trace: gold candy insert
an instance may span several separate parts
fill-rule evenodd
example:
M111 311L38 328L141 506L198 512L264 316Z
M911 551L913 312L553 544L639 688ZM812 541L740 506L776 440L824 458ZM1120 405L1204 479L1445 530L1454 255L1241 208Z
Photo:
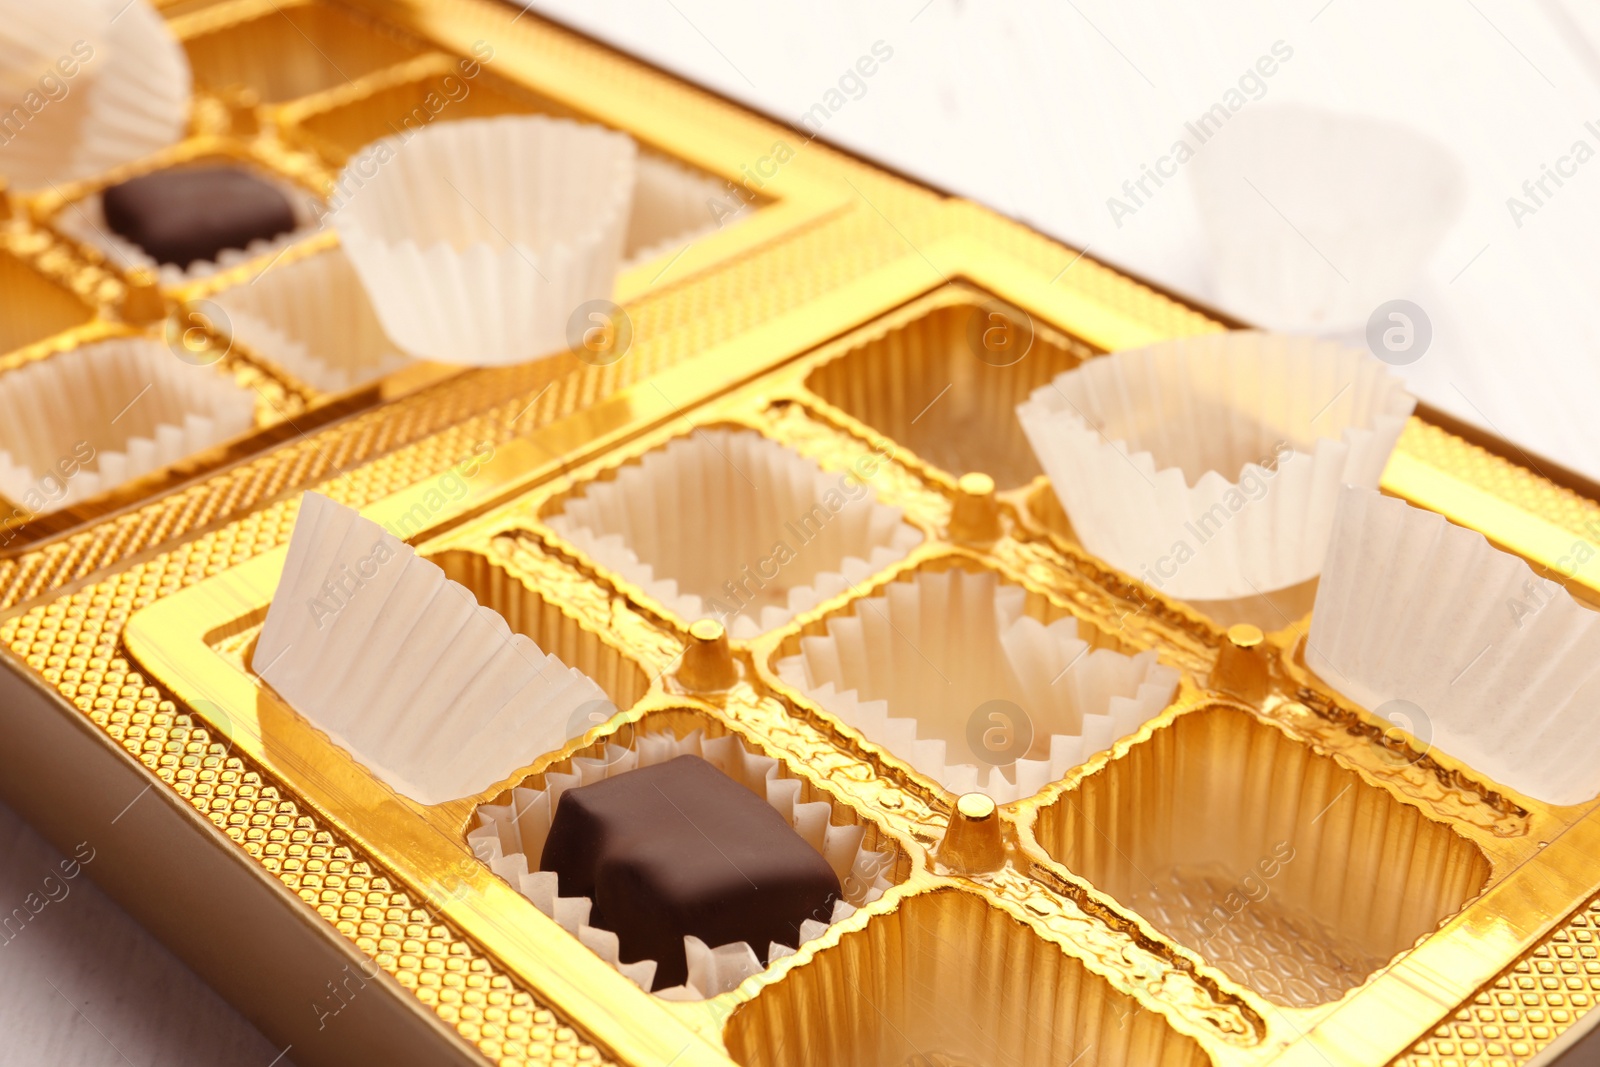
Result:
M1090 776L1039 814L1034 832L1048 854L1235 979L1284 1007L1310 1007L1338 999L1458 911L1487 884L1491 868L1479 848L1452 829L1240 709L1214 707L1186 714Z
M971 893L948 889L908 897L895 912L876 916L764 990L732 1016L724 1035L731 1057L747 1067L957 1067L1004 1064L1008 1067L1196 1067L1211 1063L1199 1046L1053 945L1033 935L1024 924Z
M949 302L909 321L899 322L812 371L804 385L834 407L910 448L924 461L956 477L976 470L990 475L1002 491L1022 486L1041 473L1014 411L1030 392L1095 353L1092 348L974 290L956 289Z
M195 33L184 41L197 85L217 90L243 87L254 90L265 103L277 103L331 89L418 54L422 49L373 23L316 0L274 3L253 17ZM205 11L201 18L230 13L242 3Z

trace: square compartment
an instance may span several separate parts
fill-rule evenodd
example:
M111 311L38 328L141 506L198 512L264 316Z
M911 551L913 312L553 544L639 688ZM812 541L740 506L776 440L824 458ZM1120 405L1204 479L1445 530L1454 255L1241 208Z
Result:
M25 364L0 376L0 495L39 515L90 500L156 473L173 471L198 454L211 452L254 428L255 395L214 368L181 360L160 341L138 335L102 339Z
M255 90L264 103L278 103L337 87L421 53L419 46L382 28L379 24L328 4L309 0L274 4L272 11L196 35L184 41L197 86L218 91L240 86Z
M529 638L546 654L553 655L568 667L575 668L594 681L621 712L630 709L648 692L651 683L649 673L621 645L585 627L577 618L543 597L537 590L487 556L465 550L449 550L425 556L443 570L446 576L469 589L480 604L500 613L512 630ZM544 753L529 753L529 763Z
M219 291L213 303L222 313L216 326L222 334L277 370L323 394L336 396L414 364L388 339L352 264L338 246L304 256L286 256L248 283Z
M782 625L795 614L863 582L904 557L923 540L923 534L904 520L899 510L880 503L867 484L850 473L822 469L815 461L746 427L706 427L672 439L552 500L542 511L541 519L588 559L637 587L684 625L702 618L722 619L732 637L744 640Z
M1181 601L1209 618L1219 630L1241 623L1253 624L1268 633L1296 624L1308 616L1314 604L1318 580L1313 578L1297 585L1266 593L1228 600L1207 600L1185 599ZM1022 502L1023 524L1054 540L1086 553L1048 480L1041 475L1028 489ZM1100 565L1109 568L1102 560Z
M988 473L1001 491L1024 486L1041 471L1014 412L1030 392L1095 354L1095 349L975 290L967 289L957 298L882 331L809 372L805 387L839 410L911 449L921 460L955 477L972 472ZM996 313L1013 322L1021 357L993 354L981 344L984 330L1004 323L990 317Z
M1200 1067L1211 1062L1199 1045L1052 944L1036 936L1025 924L973 894L955 889L943 889L906 898L895 912L873 916L862 929L850 931L734 1012L723 1033L730 1056L745 1067L1084 1067L1135 1065L1142 1067Z
M1475 843L1247 712L1214 706L1183 715L1081 782L1038 814L1034 833L1045 852L1169 936L1275 1004L1303 1009L1337 1000L1462 909L1488 882L1491 866Z
M581 116L547 97L496 78L480 64L476 77L466 78L459 64L466 61L443 55L428 55L387 72L363 86L347 86L286 109L287 134L318 152L333 168L339 168L367 145L386 137L415 132L435 122L516 114L540 114L581 120Z
M64 236L90 248L123 274L140 267L154 272L161 286L169 291L257 260L264 270L286 251L322 228L323 197L305 184L284 174L263 158L234 148L189 141L108 176L74 188L68 198L50 202L50 224ZM130 237L116 232L106 219L104 202L107 191L135 179L195 169L215 168L242 172L255 181L276 189L289 203L294 226L287 231L218 250L216 260L196 260L188 264L162 263Z
M44 277L25 261L8 251L0 250L0 355L36 343L63 331L89 322L94 316L93 310L68 289Z
M381 86L333 93L290 109L285 123L289 136L300 141L338 168L369 144L387 137L415 133L433 123L509 115L541 115L591 123L594 119L539 92L496 78L484 68L469 79L452 56L427 56L381 77ZM728 182L640 144L633 204L623 250L623 269L676 251L689 240L737 221L751 210L742 206L732 213L713 214L707 205L728 200ZM757 208L768 201L755 199Z
M504 819L506 808L519 803L517 790L546 791L550 775L584 775L584 785L597 779L596 765L609 765L619 750L637 750L640 736L666 733L679 740L699 731L708 742L733 737L749 754L776 759L778 779L799 782L795 805L827 803L831 810L827 823L837 827L861 827L858 849L864 853L882 853L882 862L874 860L867 869L869 877L851 886L852 875L841 878L847 899L852 893L872 889L873 882L882 878L874 892L882 894L882 881L892 886L905 882L911 875L912 860L896 840L883 832L877 823L819 787L786 756L769 752L759 740L702 711L688 708L667 708L648 711L636 719L628 718L604 727L591 743L571 746L556 757L535 765L539 768L473 811L465 826L469 845L482 862L493 856L511 856L520 833L515 818L500 824L499 834L490 829L484 808L502 809L498 814ZM524 855L522 861L536 871L538 863ZM520 889L500 866L494 870ZM507 834L514 842L506 848ZM580 773L578 763L588 764Z
M1061 604L972 558L948 555L925 563L867 592L782 640L772 668L782 682L858 734L951 792L984 791L1003 803L1025 798L1165 710L1178 683L1178 672L1157 663L1153 651L1135 664L1139 650L1077 616ZM882 703L889 719L862 704ZM943 741L942 759L928 744ZM951 575L949 583L929 581L934 575ZM1011 638L1015 652L1008 652L1002 634Z

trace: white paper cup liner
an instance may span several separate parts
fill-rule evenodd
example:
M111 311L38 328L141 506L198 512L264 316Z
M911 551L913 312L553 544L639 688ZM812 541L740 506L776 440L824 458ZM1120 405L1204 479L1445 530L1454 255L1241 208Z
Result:
M1158 663L1154 651L1129 656L1110 649L1093 649L1078 636L1078 620L1069 616L1047 625L1023 613L1027 592L988 573L953 570L940 573L921 572L887 586L881 595L857 603L852 614L828 619L827 635L801 638L801 654L778 661L779 676L862 734L953 792L981 791L1001 804L1028 797L1163 711L1179 683L1178 671Z
M547 773L545 790L514 788L509 805L484 805L477 810L479 826L467 835L476 856L538 907L645 991L650 992L658 965L654 960L621 963L617 935L587 924L592 902L588 897L559 897L557 874L536 870L559 800L565 791L686 755L701 757L770 803L833 868L844 892L826 923L808 919L801 924L797 941L804 944L886 892L893 857L863 847L864 827L832 822L832 806L826 802L799 803L802 782L779 777L779 762L747 748L736 735L708 740L699 729L680 739L665 730L639 733L632 749L608 746L603 758L574 758L570 774ZM734 989L747 977L797 950L798 945L752 946L743 942L709 947L696 937L685 937L688 983L655 991L656 995L671 1000L703 1000Z
M1304 651L1307 665L1340 693L1411 733L1417 740L1530 797L1559 806L1591 800L1600 789L1600 614L1581 606L1558 583L1538 577L1523 559L1492 547L1481 534L1449 523L1441 516L1367 489L1344 489Z
M198 367L175 358L162 343L143 337L101 341L35 361L0 376L0 493L40 514L88 499L235 437L253 427L255 395L212 367Z
M752 431L717 428L677 438L618 471L614 480L592 483L547 521L551 527L593 560L636 585L685 622L718 618L735 639L747 639L782 625L795 615L842 593L906 556L922 539L922 534L903 520L902 510L878 503L869 486L850 475L823 471L816 462Z
M51 0L47 3L11 0L0 11L0 79L10 124L0 139L0 169L18 189L34 189L87 178L138 159L180 140L186 130L190 108L191 76L186 54L148 0ZM17 129L18 107L28 120Z
M428 806L480 792L540 755L560 747L579 707L607 699L597 683L543 652L525 635L513 633L504 619L389 531L317 493L304 493L283 571L250 665L294 708L398 793Z
M520 362L568 349L568 320L585 302L612 297L629 216L636 168L636 146L628 136L596 126L537 116L507 116L441 123L372 144L349 162L339 178L333 221L389 336L411 355L453 364L498 365Z
M412 362L386 337L354 270L342 251L337 248L302 259L276 265L249 283L222 292L214 299L226 314L230 335L306 384L326 393L340 393L394 372Z
M1375 487L1415 402L1383 365L1362 351L1304 337L1235 332L1175 340L1094 359L1039 388L1017 409L1024 431L1079 539L1087 549L1165 593L1184 598L1222 601L1265 594L1311 580L1320 571L1340 484Z
M698 238L740 219L750 212L742 202L737 209L729 209L730 196L726 182L694 170L674 160L642 152L638 158L632 209L625 238L623 270L675 253Z
M1191 164L1195 197L1212 248L1215 295L1219 303L1244 318L1275 329L1328 332L1362 327L1378 305L1408 293L1455 217L1463 197L1461 166L1446 148L1414 130L1386 120L1333 113L1305 106L1252 105L1231 118L1200 150Z
M105 218L102 195L98 192L65 205L58 212L52 223L67 236L98 249L123 273L138 267L155 271L161 285L171 288L208 277L258 258L269 259L320 229L321 202L308 191L258 168L224 159L200 159L191 164L175 164L175 167L229 165L248 171L253 176L278 188L289 200L296 224L293 230L273 238L253 241L243 248L222 250L215 261L197 261L186 266L160 263L136 244L112 231Z

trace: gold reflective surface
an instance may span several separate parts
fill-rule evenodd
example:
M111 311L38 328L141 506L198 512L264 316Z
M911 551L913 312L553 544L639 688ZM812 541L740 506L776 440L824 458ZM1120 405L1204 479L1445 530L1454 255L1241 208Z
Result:
M635 347L604 366L566 354L532 367L460 372L417 367L348 397L323 398L241 347L211 367L257 389L260 435L57 520L26 523L0 553L0 644L26 673L208 820L216 839L285 884L310 919L331 926L394 978L411 1010L433 1013L492 1062L663 1064L1504 1064L1528 1062L1578 1021L1600 988L1591 931L1600 876L1600 816L1522 798L1332 693L1302 665L1307 589L1239 605L1171 601L1082 551L1008 415L1028 390L1095 354L1218 324L982 209L941 198L811 143L751 195L748 216L623 275L618 294L632 321ZM739 737L896 857L889 893L728 993L694 1005L643 994L476 860L466 842L476 807L626 739L641 727ZM476 795L426 809L394 794L251 674L248 653L276 584L300 491L312 486L393 527L527 636L598 681L619 712ZM234 154L321 192L351 150L410 114L480 39L496 48L460 115L542 110L617 125L684 167L730 178L796 135L525 15L474 0L266 3L172 4L204 94L193 139L128 173L187 159ZM1184 676L1165 712L1038 793L985 815L777 678L776 662L899 577L948 568L994 572L1027 591L1026 612L1041 621L1072 618L1092 646L1157 653ZM592 561L548 524L564 502L675 439L718 425L751 429L843 476L878 456L863 481L924 535L908 557L756 638L729 642ZM1386 472L1384 486L1552 569L1600 525L1596 503L1416 418ZM117 176L24 200L0 261L0 302L37 290L9 316L0 371L132 327L115 321L127 280L50 223ZM272 268L250 263L165 294L191 304ZM1600 596L1593 563L1562 575L1579 596ZM286 258L325 251L326 234L295 245Z

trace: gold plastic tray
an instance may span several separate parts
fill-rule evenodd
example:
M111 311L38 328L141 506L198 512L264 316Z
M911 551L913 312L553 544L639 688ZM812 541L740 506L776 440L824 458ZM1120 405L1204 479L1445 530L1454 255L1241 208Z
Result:
M754 216L712 239L752 238L622 285L639 341L621 362L596 368L565 357L532 367L454 375L193 481L0 559L0 638L17 672L1 770L61 809L121 827L128 894L208 975L259 1010L300 1062L440 1062L676 1064L1521 1064L1552 1055L1575 1035L1600 986L1591 928L1600 878L1600 815L1522 798L1332 693L1302 665L1305 594L1249 604L1195 605L1171 601L1079 548L1006 414L1032 386L1096 353L1221 325L977 207L940 198L812 143ZM639 991L478 862L465 840L478 806L639 727L740 735L895 857L888 894L729 993L698 1004L669 1004ZM425 808L398 797L281 702L246 666L278 577L300 490L312 486L392 526L536 642L594 677L623 712L474 797ZM1183 678L1164 713L1039 793L990 813L957 798L784 683L773 667L796 643L900 574L953 567L993 571L1029 591L1026 611L1044 620L1073 616L1091 643L1158 652ZM882 454L869 484L924 535L906 559L759 638L720 645L565 541L547 521L573 493L671 440L710 426L746 427L841 473ZM257 113L293 149L334 165L371 126L328 117L377 95L403 103L453 54L494 33L497 75L553 104L631 131L714 174L796 136L543 23L476 0L282 4L299 36L341 49L349 84L289 65L262 65L252 25L275 7L251 2L177 6L200 83L223 101L237 78L267 101ZM1560 568L1576 542L1600 530L1600 505L1422 418L1412 420L1385 475L1384 488L1478 530L1600 603L1596 572ZM16 257L64 295L47 307L45 349L67 349L102 327L75 309L120 300L117 278L40 265L53 244L30 229ZM972 329L999 320L1030 340L1026 357L1005 367L973 359ZM256 985L234 970L272 969L297 952L320 962ZM170 875L163 848L197 856L194 878ZM1229 637L1237 618L1269 632L1254 650Z
M94 178L8 196L0 220L13 220L0 236L0 305L0 372L106 336L142 333L162 340L181 358L229 376L257 397L256 432L57 513L35 508L37 502L0 500L0 514L9 517L0 553L138 502L356 410L375 406L451 377L458 369L422 362L342 393L327 393L271 361L234 334L219 298L273 269L338 247L337 237L325 226L306 230L285 247L177 285L161 286L150 276L125 275L109 262L104 235L84 204L111 185L141 174L195 162L230 161L299 189L324 208L337 198L339 170L356 150L374 140L454 119L509 114L544 114L606 124L632 134L648 158L703 178L708 204L699 220L635 215L615 298L622 303L688 278L846 208L850 190L818 182L807 167L789 167L750 184L747 151L638 104L637 94L572 78L569 65L530 61L516 34L501 37L510 17L442 19L429 7L318 0L226 0L217 3L168 5L173 31L187 50L197 87L190 136L165 151ZM574 92L577 83L597 91Z

